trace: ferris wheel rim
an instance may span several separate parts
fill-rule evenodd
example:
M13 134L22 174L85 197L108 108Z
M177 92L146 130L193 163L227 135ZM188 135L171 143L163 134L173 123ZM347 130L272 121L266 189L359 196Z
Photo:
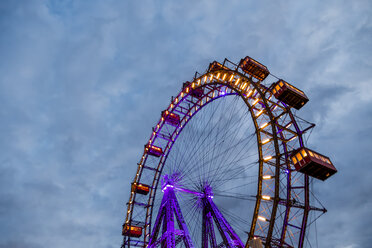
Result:
M271 120L269 125L271 125L273 135L273 140L276 152L275 157L276 162L275 170L276 168L275 177L275 199L278 204L278 196L279 186L280 160L279 156L283 156L279 152L279 140L276 134L275 128L276 128L274 117L269 107L268 109L269 104L267 104L265 95L258 86L258 82L256 82L235 71L219 70L220 71L208 72L197 78L193 81L195 82L209 78L211 74L214 75L218 73L229 73L237 76L243 80L249 81L250 83L260 95L262 100L263 100L266 112L270 115ZM257 142L259 153L259 165L260 169L264 162L264 158L260 146L261 142L260 137L260 128L254 117L255 114L247 98L226 80L225 82L209 83L195 87L204 87L207 85L220 85L235 91L243 100L247 106L251 115L256 131ZM153 195L152 204L150 201L150 196L145 223L149 223L151 231L151 221L153 209L153 205L156 195L156 191L162 171L163 167L172 148L170 146L164 160L160 160L158 168L162 166L160 171L156 173L160 175L156 179L156 174L155 174L150 195L155 188ZM253 238L255 227L252 225L255 225L257 221L258 211L255 210L250 233L250 238ZM272 212L273 210L275 215L271 214L270 219L270 233L272 233L272 229L275 222L276 206L273 205ZM140 179L142 165L142 170L145 163L140 163L137 171L137 175ZM296 120L293 117L289 107L287 112L290 113L292 121L297 126ZM256 200L256 207L258 210L261 199ZM144 241L146 242L146 236L151 232L146 232L146 228L145 231ZM261 170L259 180L262 185L262 172ZM257 191L258 195L262 194L258 191L263 187L259 185ZM271 235L268 239L266 236L266 242L271 242ZM196 111L185 124L186 125L196 113ZM303 147L302 138L301 141L299 145ZM297 132L298 137L301 137L301 133ZM147 155L145 151L142 157L143 158ZM137 194L134 192L133 201ZM150 221L146 222L149 215ZM199 110L206 105L206 104L202 106L201 105ZM172 140L173 144L177 140ZM289 210L290 206L285 207ZM181 90L180 94L185 91ZM224 97L225 96L220 96L217 98ZM217 99L216 97L211 102ZM158 133L154 132L155 136ZM172 102L170 106L174 103ZM182 132L181 128L180 132Z

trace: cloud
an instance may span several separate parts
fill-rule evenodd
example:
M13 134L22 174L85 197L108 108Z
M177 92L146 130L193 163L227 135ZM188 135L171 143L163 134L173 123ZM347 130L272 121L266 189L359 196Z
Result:
M124 217L125 204L129 196L129 184L133 177L143 146L161 112L180 89L183 81L190 80L196 70L203 72L211 61L228 58L235 62L248 54L267 65L272 73L305 90L311 101L297 114L317 124L308 142L313 147L331 157L340 172L326 182L316 182L314 186L318 197L330 211L317 222L319 247L366 247L371 243L370 196L370 187L371 119L371 45L372 40L371 3L367 1L315 1L306 5L297 1L271 2L211 1L187 1L179 3L164 0L160 5L150 0L139 3L120 1L36 1L3 1L0 5L0 25L2 32L0 39L0 135L0 186L0 247L66 247L119 247L121 240L120 230Z

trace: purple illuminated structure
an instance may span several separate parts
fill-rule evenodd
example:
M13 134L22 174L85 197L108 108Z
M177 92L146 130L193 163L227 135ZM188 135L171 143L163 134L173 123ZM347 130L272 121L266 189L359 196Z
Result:
M231 248L236 247L243 248L244 244L240 239L213 201L213 195L212 188L208 185L204 186L203 192L198 192L176 186L172 176L165 175L163 180L162 187L163 197L149 242L148 248L157 247L159 244L162 247L173 248L182 241L187 248L191 248L195 247L192 241L186 224L183 217L175 192L187 193L195 195L199 201L200 205L203 209L202 222L202 248L215 247L227 247ZM223 241L219 244L217 244L214 225L216 226ZM175 219L176 219L179 229L175 229ZM162 228L162 235L159 237L161 226Z
M215 204L212 199L214 197L210 195L206 195L202 198L203 206L203 217L202 248L208 248L208 238L210 242L210 247L222 247L223 243L226 247L239 247L243 248L244 245L230 225L219 210ZM216 244L216 240L214 230L213 219L223 240L221 244Z
M175 188L166 175L164 178L162 190L164 194L158 213L154 227L149 242L148 248L157 247L160 243L162 248L163 246L168 248L175 247L178 243L183 241L186 248L192 248L194 247L188 230L175 194ZM179 227L179 229L175 229L175 222L174 218L175 216ZM161 225L162 227L162 234L160 238L158 238Z

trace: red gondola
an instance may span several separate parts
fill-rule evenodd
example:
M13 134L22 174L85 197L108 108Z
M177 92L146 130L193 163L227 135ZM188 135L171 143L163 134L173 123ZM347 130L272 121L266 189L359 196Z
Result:
M189 88L190 92L190 95L197 98L201 98L204 94L204 92L203 88L200 87L193 89L190 87L189 86L192 84L188 81L186 81L183 85L183 89L187 88L185 87L189 87Z
M180 116L176 114L172 113L171 113L167 110L162 112L162 117L164 118L165 122L169 124L174 126L178 126L180 123Z
M255 60L248 56L246 57L240 61L239 66L242 70L252 76L261 81L265 79L270 73L266 66L265 66L261 64Z
M285 81L281 79L280 80L276 82L273 89L273 93L276 98L281 101L297 109L298 110L299 109L306 104L309 100L303 91L302 91Z
M133 226L126 224L123 225L122 234L123 236L138 237L140 237L142 234L142 227L137 226Z
M140 194L145 195L147 195L149 193L150 187L148 185L142 184L132 183L132 191L133 191Z
M298 171L313 177L324 181L325 180L337 172L336 168L334 166L328 157L324 156L307 148L300 148L291 155L291 159L297 171Z
M218 70L230 70L229 68L216 61L213 62L209 65L208 72L212 72Z
M153 145L147 144L146 146L145 144L145 149L149 155L155 156L156 157L160 157L163 153L162 149L159 147Z
M191 96L198 98L200 98L204 95L204 91L200 86L199 88L193 89L191 91Z

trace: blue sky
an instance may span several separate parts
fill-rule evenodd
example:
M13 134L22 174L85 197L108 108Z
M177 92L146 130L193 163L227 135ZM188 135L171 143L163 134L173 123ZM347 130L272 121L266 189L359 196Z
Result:
M293 83L307 93L311 101L297 113L302 117L317 124L309 141L309 146L330 156L340 172L326 182L318 182L314 185L318 197L329 211L317 221L319 247L342 247L347 248L368 247L372 242L372 158L372 11L372 1L292 1L127 1L123 0L95 1L10 1L2 0L0 7L0 248L95 247L120 247L125 204L129 195L129 186L145 143L162 110L169 104L170 97L179 91L183 82L191 79L196 71L204 71L211 61L228 58L234 62L248 55L267 65L272 73Z

